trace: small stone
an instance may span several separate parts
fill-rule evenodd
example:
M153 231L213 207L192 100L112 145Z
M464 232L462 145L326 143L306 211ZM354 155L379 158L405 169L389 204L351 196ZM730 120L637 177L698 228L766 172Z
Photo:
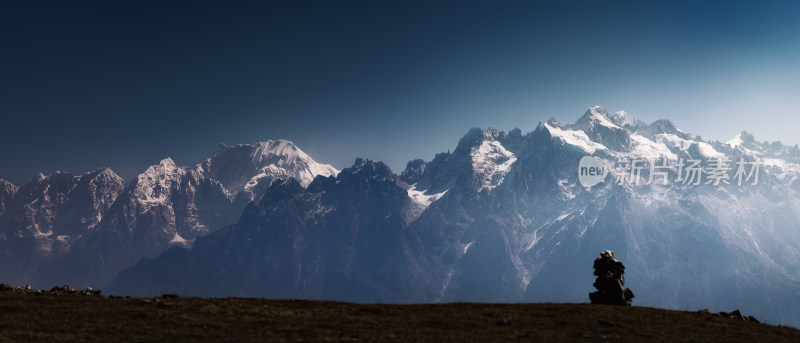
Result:
M74 293L75 291L74 289L67 285L62 285L64 286L56 286L52 288L51 288L50 292L55 292L70 293Z
M745 320L740 311L738 309L729 314L732 318L741 320Z
M83 291L81 292L82 294L87 295L97 295L101 294L102 291L100 290L95 290L90 287L88 287Z

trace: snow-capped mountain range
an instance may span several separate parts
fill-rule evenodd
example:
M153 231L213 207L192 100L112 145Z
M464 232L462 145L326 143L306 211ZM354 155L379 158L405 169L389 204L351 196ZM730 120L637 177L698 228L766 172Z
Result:
M0 274L6 282L46 287L65 283L95 287L107 285L120 270L131 266L143 257L156 257L172 245L190 246L196 238L236 222L245 206L262 190L278 179L295 178L306 184L316 175L334 175L339 172L329 165L317 163L291 142L280 140L232 146L222 145L212 157L194 167L178 166L169 157L149 167L126 187L122 179L108 169L102 169L79 176L58 172L48 176L40 175L19 188L0 180L0 253L5 255Z
M593 280L592 262L600 251L612 248L627 267L626 283L635 293L634 305L684 309L736 309L774 323L800 325L800 148L758 141L745 131L727 142L707 141L681 130L668 119L647 124L625 112L610 113L595 105L574 123L562 124L552 118L525 135L519 130L470 129L453 152L437 154L431 161L412 160L398 176L381 162L361 159L340 172L315 162L286 140L221 148L212 158L194 167L176 167L170 159L153 166L117 194L113 204L66 244L58 264L41 257L39 281L72 280L78 288L88 282L111 283L108 292L137 295L168 293L208 296L253 296L379 302L516 301L587 302ZM590 155L613 171L603 182L588 189L578 183L578 161ZM0 222L10 214L20 191L6 182L0 186ZM727 178L718 184L709 183L728 160ZM6 241L12 231L2 226L2 253L12 257ZM691 171L704 178L699 183L685 182ZM752 173L736 174L739 167L749 167ZM643 161L642 168L631 167L631 161ZM4 264L4 275L17 275Z

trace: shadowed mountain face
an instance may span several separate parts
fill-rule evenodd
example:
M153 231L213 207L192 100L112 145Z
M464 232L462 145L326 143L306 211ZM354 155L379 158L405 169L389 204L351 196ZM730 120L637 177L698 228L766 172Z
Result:
M196 169L176 166L171 159L165 159L136 178L109 211L97 230L88 235L75 244L65 258L55 262L52 270L48 270L45 282L54 283L65 282L76 285L101 285L109 283L120 269L134 264L142 257L155 257L173 245L187 245L199 236L205 235L235 220L236 216L233 212L231 195L217 182L204 176Z
M286 298L302 294L307 297L318 298L338 297L348 290L361 290L351 296L350 300L397 298L402 291L397 285L395 270L402 267L402 247L395 243L402 241L402 230L409 221L404 210L413 205L401 183L387 167L379 162L358 160L353 167L344 170L336 177L318 177L305 189L293 179L275 183L259 199L248 206L237 224L197 240L190 253L177 247L162 255L191 264L179 274L168 272L156 274L162 279L151 287L154 291L163 285L179 293L216 294L258 294ZM204 280L203 285L182 282L182 278Z
M796 192L800 170L798 149L774 143L758 143L743 134L728 143L703 141L663 119L647 125L627 113L611 115L594 106L576 123L563 125L551 119L523 137L520 131L470 130L452 153L437 154L432 161L413 160L399 177L377 162L360 160L334 178L316 178L306 190L294 181L276 183L246 209L236 224L198 240L191 250L175 247L156 259L143 259L134 267L120 273L112 285L112 292L141 295L167 292L208 296L241 295L287 298L331 299L369 302L514 301L585 302L592 286L592 262L598 253L609 248L627 265L626 286L636 290L635 304L672 308L738 308L775 323L800 324L800 251L800 198ZM698 160L707 175L717 159L731 159L730 183L696 185L679 182L684 172L678 161ZM615 171L602 183L587 190L577 182L578 161L591 154ZM614 182L626 159L667 161L666 184L654 173L656 182L649 182L649 165L628 182ZM759 183L738 185L734 176L737 160L760 161Z

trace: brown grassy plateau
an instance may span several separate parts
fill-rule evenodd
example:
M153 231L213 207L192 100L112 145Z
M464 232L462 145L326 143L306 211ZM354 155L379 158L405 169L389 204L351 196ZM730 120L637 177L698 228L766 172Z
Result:
M720 317L711 314L640 307L620 307L603 305L538 303L532 304L500 304L466 303L403 305L379 304L360 304L324 301L272 300L252 298L198 298L167 295L149 298L126 298L68 293L15 290L0 291L0 341L16 342L25 341L148 341L204 341L227 342L261 341L274 342L509 342L587 342L606 341L631 342L800 342L800 331L791 327L775 326Z

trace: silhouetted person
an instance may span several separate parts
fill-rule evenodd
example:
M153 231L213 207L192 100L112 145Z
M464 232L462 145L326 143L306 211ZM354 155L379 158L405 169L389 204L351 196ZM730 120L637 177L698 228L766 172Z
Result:
M606 250L599 255L602 256L594 261L594 273L597 277L593 285L598 291L590 293L589 296L592 304L605 304L630 306L634 295L630 289L624 288L624 277L625 267L621 262L613 257L614 253L610 250Z

